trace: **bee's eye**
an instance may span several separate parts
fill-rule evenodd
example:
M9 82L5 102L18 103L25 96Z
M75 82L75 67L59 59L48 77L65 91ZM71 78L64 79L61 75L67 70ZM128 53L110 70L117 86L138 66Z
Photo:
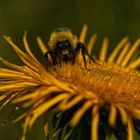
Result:
M61 50L65 49L70 47L70 44L69 40L65 40L63 41L58 41L56 45L57 48Z

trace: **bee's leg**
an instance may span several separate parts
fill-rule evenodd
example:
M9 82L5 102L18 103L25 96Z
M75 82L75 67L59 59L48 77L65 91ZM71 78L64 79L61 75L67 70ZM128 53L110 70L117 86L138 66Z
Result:
M95 63L97 63L95 59L90 55L87 53L88 57Z
M85 67L86 68L87 68L86 64L86 60L85 55L86 55L90 56L89 55L87 51L86 47L83 43L79 42L76 49L76 52L80 50L81 48L82 50L82 54ZM90 57L91 59L91 56Z
M45 56L46 63L48 63L49 62L48 55L50 55L53 63L55 65L57 63L56 54L55 53L51 51L47 51L44 56Z
M97 63L94 58L90 55L89 55L86 47L83 43L79 42L77 46L77 49L80 49L81 47L82 51L83 59L86 66L86 62L85 55L86 55L94 62L92 63Z
M75 62L75 58L76 54L73 52L72 54L71 52L72 58L72 64L76 63Z
M83 55L83 57L85 68L87 68L85 55L81 54Z

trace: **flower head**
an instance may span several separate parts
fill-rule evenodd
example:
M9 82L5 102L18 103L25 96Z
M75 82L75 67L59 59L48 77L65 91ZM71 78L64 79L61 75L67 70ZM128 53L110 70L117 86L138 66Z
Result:
M63 139L66 139L76 137L74 131L78 133L88 133L82 135L86 138L93 140L98 140L101 135L104 139L107 135L114 134L118 139L125 138L129 140L133 140L133 131L134 127L140 134L140 91L139 87L140 83L140 72L136 69L140 64L140 60L139 56L136 60L132 59L134 54L140 45L140 39L136 40L131 47L127 37L121 40L110 55L107 57L108 41L107 37L104 39L97 63L92 63L87 59L87 70L83 65L80 52L74 65L67 63L63 63L47 68L39 62L30 49L27 40L26 32L23 37L23 41L26 52L24 52L17 47L13 42L10 37L4 36L5 40L9 43L24 63L22 67L0 58L1 61L10 68L0 68L0 88L1 94L0 99L3 103L0 108L1 111L7 104L11 104L15 105L15 109L22 110L27 109L14 121L17 121L24 118L25 120L23 127L23 133L22 140L24 140L27 130L30 129L37 120L51 110L53 110L55 118L53 121L56 129L54 134L58 134L62 138L63 129L65 129L67 133L63 133ZM91 55L96 38L94 34L89 41L87 48L89 53ZM85 43L85 39L87 30L87 26L85 25L82 30L79 39L81 42ZM47 49L40 37L37 37L37 41L43 54L47 51ZM44 128L48 136L48 121L47 120ZM90 132L83 129L91 127Z

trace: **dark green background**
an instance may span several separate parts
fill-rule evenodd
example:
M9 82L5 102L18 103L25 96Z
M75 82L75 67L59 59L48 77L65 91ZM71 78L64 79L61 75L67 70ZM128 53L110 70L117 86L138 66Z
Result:
M17 44L21 47L23 47L22 42L22 37L25 30L29 31L28 32L28 36L30 44L32 47L32 49L40 59L44 57L38 53L38 49L35 38L37 35L41 36L46 43L47 43L50 33L50 32L59 27L69 27L74 33L78 35L82 26L85 22L89 27L88 37L93 33L97 33L98 37L97 45L96 43L95 56L100 48L101 42L104 37L109 37L110 41L110 50L114 49L113 48L121 38L125 36L129 36L131 41L133 41L140 36L140 0L0 0L0 56L1 56L11 61L16 63L20 63L15 53L5 42L2 36L3 34L10 35ZM21 124L19 123L14 125L10 124L0 128L0 140L19 140L21 135ZM45 140L44 134L42 128L42 122L40 121L33 127L33 131L29 133L27 140ZM8 113L5 111L0 114L0 124L3 121Z

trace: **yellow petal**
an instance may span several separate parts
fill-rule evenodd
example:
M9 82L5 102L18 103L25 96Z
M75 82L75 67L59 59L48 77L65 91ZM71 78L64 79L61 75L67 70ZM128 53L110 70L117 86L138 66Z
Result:
M83 43L85 43L85 41L87 30L88 28L86 24L85 24L82 29L82 30L80 34L79 41Z
M28 125L30 120L30 116L28 116L25 120L23 127L23 132L21 140L25 140L25 137L28 129Z
M22 69L22 67L11 63L0 57L0 61L4 64L13 69L18 70L16 71L21 71Z
M79 103L82 99L82 97L81 96L77 96L76 98L75 96L73 100L72 98L72 100L68 102L65 100L63 101L65 102L60 103L58 107L59 109L64 111L65 110L69 109Z
M27 39L27 31L24 32L23 40L24 46L27 52L31 57L32 55L32 57L36 62L37 60L31 51L28 44Z
M120 53L116 61L116 63L121 65L122 62L124 58L127 53L128 49L129 51L130 46L130 42L128 42L124 47L122 51Z
M48 136L49 132L48 125L48 123L45 123L44 128L45 135Z
M131 112L136 119L140 120L140 109L132 108Z
M128 63L130 59L133 55L134 53L138 48L140 44L140 38L138 39L137 39L127 54L122 63L122 66L126 66Z
M37 39L37 42L41 51L43 55L48 51L48 49L43 41L40 37L35 38Z
M108 62L113 62L118 54L121 48L127 43L128 39L128 37L124 37L126 38L123 38L120 42L115 48L110 56L109 55Z
M119 105L117 105L117 107L120 113L121 119L123 124L127 124L127 114L124 108Z
M107 53L108 45L108 38L104 38L102 47L100 53L99 60L104 61L106 60Z
M88 43L87 48L89 55L93 54L92 53L93 48L96 40L97 39L97 35L93 34L95 35L92 35Z
M95 105L92 110L92 116L91 129L91 140L98 140L98 134L99 120L99 116L98 107L99 106Z
M133 130L134 132L133 128L133 124L131 118L129 118L128 121L128 140L133 140L134 136L133 135Z
M14 89L19 89L24 87L25 88L29 88L34 87L39 85L37 83L27 82L22 82L20 83L13 84L5 85L0 85L0 91L6 91Z
M76 126L77 125L84 114L93 104L93 102L91 101L87 101L82 105L84 106L80 107L81 108L77 110L75 114L74 112L74 115L71 120L71 122L70 122L72 126Z
M140 57L138 58L128 65L128 68L133 68L134 69L138 67L139 65L140 67Z
M113 105L111 105L109 116L109 120L108 120L110 125L113 126L115 125L116 121L117 114L117 110L115 106Z
M66 94L61 94L55 97L52 97L54 98L50 100L45 103L44 103L38 107L33 110L33 114L34 113L29 123L29 127L31 127L39 116L41 116L44 112L48 111L51 107L63 100L69 95Z
M37 42L40 49L43 55L47 52L49 51L42 39L39 37L35 38L37 39ZM48 54L48 59L51 63L52 61L50 54L49 56Z

